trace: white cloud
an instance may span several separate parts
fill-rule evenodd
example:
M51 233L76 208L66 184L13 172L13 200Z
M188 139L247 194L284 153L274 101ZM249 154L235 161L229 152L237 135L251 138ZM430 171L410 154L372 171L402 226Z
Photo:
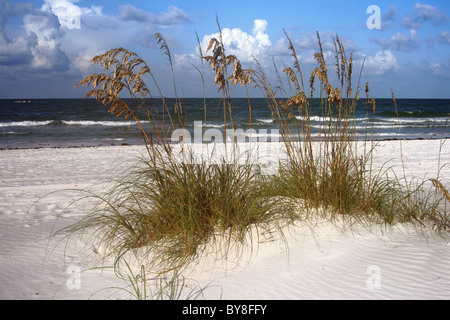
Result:
M259 44L260 47L266 47L271 46L271 42L269 38L269 35L265 33L268 23L266 20L261 19L258 19L254 20L254 26L252 31L255 38Z
M137 21L144 22L148 21L149 17L148 13L141 9L139 9L129 4L126 4L119 7L120 17L120 19L127 21L129 20L133 21Z
M449 20L449 18L445 12L440 11L435 7L427 4L415 3L413 13L408 15L407 17L403 19L402 23L407 27L416 29L421 27L424 23L428 22L434 25L438 25Z
M62 35L61 31L59 29L59 23L55 16L44 12L34 14L28 14L23 17L24 24L24 28L30 40L30 50L33 57L31 63L31 67L41 69L67 70L68 66L68 61L67 57L60 47L58 40Z
M373 41L378 44L382 46L383 49L388 50L403 51L407 51L405 52L416 50L420 48L421 44L417 31L411 28L409 36L402 33L398 32L388 38L384 38L374 39Z
M423 76L425 78L430 80L429 75L437 76L442 79L449 80L450 78L450 56L446 60L436 61L431 57L427 60L417 61L415 64L415 70L417 70L417 73Z
M143 10L135 7L129 4L126 4L119 7L120 15L120 19L125 21L148 22L153 23L159 25L170 25L189 22L192 22L192 19L184 11L177 7L172 5L168 7L168 11L160 13L159 15L149 12Z
M103 8L104 7L92 5L88 8L89 7L81 7L74 4L74 2L78 2L78 0L44 0L45 4L41 7L41 11L45 12L52 13L57 17L61 27L71 30L74 29L82 29L82 18L93 17L98 23L102 23L104 18L105 18L102 12Z
M91 61L92 58L97 55L103 53L101 52L98 52L94 53L80 53L73 61L73 63L74 67L78 69L82 74L87 76L89 72L93 67L93 65Z
M184 11L179 8L175 6L169 6L168 8L168 12L164 12L159 15L151 14L150 17L150 21L153 23L163 25L169 25L181 23L192 22L192 20Z
M31 61L32 57L29 48L29 43L31 42L23 37L18 37L10 40L2 33L0 33L0 65L4 65L8 66L17 65L27 64Z
M35 8L30 3L26 4L22 3L11 3L10 1L0 0L0 66L4 65L7 66L14 66L26 64L28 65L32 58L29 48L31 39L22 35L14 37L11 37L8 33L6 27L10 18L34 12Z
M442 75L443 68L442 68L441 64L433 62L432 62L427 65L428 69L430 70L432 74L437 75Z
M61 26L70 29L81 29L81 15L84 13L88 13L90 9L84 8L82 9L78 6L67 0L45 0L44 4L41 8L42 11L47 12L51 12L58 17L58 20Z
M373 75L381 75L390 70L398 70L399 67L397 59L391 51L388 50L384 51L379 51L373 56L367 56L364 65L364 69L366 74Z
M234 54L241 62L248 62L252 60L252 56L258 57L266 52L271 47L271 42L267 33L266 30L268 22L262 19L256 19L254 22L254 26L252 30L252 35L238 28L222 28L222 39L227 55ZM218 33L203 36L202 44L202 48L206 49L211 38L219 39L219 33Z

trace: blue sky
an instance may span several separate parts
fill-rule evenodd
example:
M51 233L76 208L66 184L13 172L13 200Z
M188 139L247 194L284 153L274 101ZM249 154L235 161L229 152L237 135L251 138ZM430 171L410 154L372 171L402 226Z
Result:
M320 33L325 53L329 62L329 69L333 71L334 59L332 40L337 34L344 44L348 55L352 52L355 63L354 82L355 88L360 65L365 61L362 77L363 86L369 81L372 97L390 97L392 89L398 98L450 98L450 0L398 1L324 0L312 1L290 0L268 1L263 0L191 1L143 0L133 1L111 0L107 1L91 0L0 0L0 98L61 98L84 97L86 89L72 87L88 74L100 71L88 62L94 56L116 47L124 47L138 53L150 66L166 96L173 96L173 85L167 58L162 56L152 35L156 32L163 34L169 44L174 63L178 95L182 97L201 97L203 93L201 78L196 68L201 65L197 49L196 32L205 50L209 38L217 33L216 13L219 18L228 54L235 54L245 67L255 67L252 56L256 57L270 77L275 81L272 58L280 69L292 62L283 29L288 33L294 43L306 80L315 66L313 55L317 50L316 31ZM211 69L205 69L207 96L216 96ZM369 5L376 5L380 10L380 20L371 20L374 11L366 12ZM368 21L380 21L379 29L368 28ZM233 96L243 96L246 92L238 87L233 89ZM251 89L251 96L260 96L259 91Z

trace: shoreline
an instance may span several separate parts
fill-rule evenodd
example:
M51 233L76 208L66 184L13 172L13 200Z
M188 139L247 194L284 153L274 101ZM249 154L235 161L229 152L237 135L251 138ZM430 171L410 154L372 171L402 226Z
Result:
M17 150L26 150L49 149L69 149L88 148L111 147L133 147L146 146L141 143L121 143L120 145L112 144L108 145L104 144L94 145L82 145L54 146L46 146L24 147L0 147L0 151ZM396 138L391 138L368 140L352 140L352 142L362 142L371 143L372 141L375 143L379 142L400 141L427 141L446 140L450 139L450 137L442 137L438 138L402 138L404 139ZM239 141L239 143L249 144L254 143L261 143L258 141ZM283 141L262 141L269 143L283 143ZM212 143L204 142L203 145L207 145ZM171 145L176 145L177 143L170 142ZM318 140L313 140L313 142L321 142ZM192 145L197 143L193 142ZM297 141L291 141L294 142L299 142Z

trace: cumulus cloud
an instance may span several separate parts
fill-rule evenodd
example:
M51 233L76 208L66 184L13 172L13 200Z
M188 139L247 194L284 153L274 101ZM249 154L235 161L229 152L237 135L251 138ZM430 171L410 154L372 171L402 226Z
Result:
M91 62L91 60L95 55L100 54L102 53L98 52L94 54L86 53L81 53L74 59L73 63L75 67L79 70L80 70L83 75L87 75L92 68L93 66Z
M260 47L267 47L271 45L271 42L269 38L269 35L265 33L268 23L266 20L261 19L257 19L255 20L254 21L254 26L252 31L254 36Z
M381 75L390 70L396 70L399 68L397 59L391 51L388 50L384 51L379 51L373 56L367 56L364 65L364 69L367 74L374 75Z
M405 27L416 29L420 28L424 23L428 22L434 25L439 25L444 22L449 21L448 15L444 12L439 11L436 7L427 4L417 3L414 6L413 12L408 14L403 20L402 23Z
M10 66L27 64L31 62L32 57L31 53L29 49L29 45L30 41L22 37L9 40L5 35L0 33L0 66L3 65Z
M51 12L56 15L61 26L70 29L81 29L81 19L82 11L80 7L67 0L45 0L45 2L41 9L42 11Z
M32 38L30 49L33 58L31 62L31 67L41 69L48 69L63 70L68 68L68 59L64 52L61 49L58 40L62 35L59 26L60 26L57 18L53 15L43 12L36 14L28 14L23 17L24 24L24 28L30 40Z
M266 52L271 45L271 42L267 33L266 30L268 23L266 20L260 19L255 19L251 35L239 28L222 28L222 40L228 55L229 54L235 55L243 62L251 61L253 56L257 57ZM209 34L204 36L201 44L202 48L206 49L211 38L219 39L219 33Z
M9 18L33 12L35 11L34 7L30 4L25 4L21 3L13 4L9 1L5 0L0 0L0 65L7 65L12 66L30 63L32 56L29 49L30 40L25 37L15 37L11 38L6 31L5 26L7 25Z
M0 5L0 65L19 67L20 66L25 66L32 69L61 70L68 70L68 58L61 49L59 41L63 34L60 30L60 24L56 16L52 13L37 9L30 4L25 4L21 3L13 4L9 1L5 0L1 0ZM20 31L11 36L5 28L9 18L16 16L23 16L23 25Z
M165 26L183 23L192 21L188 15L180 9L174 6L169 6L167 11L157 14L137 8L129 4L124 5L119 7L119 15L105 15L101 6L82 7L78 5L76 0L46 0L40 11L57 16L60 26L60 30L64 33L60 41L61 46L70 58L71 67L84 73L89 69L89 61L94 55L116 46L127 46L127 43L135 42L148 47L148 40L154 41L153 36L147 39L144 35L153 34L159 26ZM76 32L72 31L77 28Z
M406 51L406 52L415 50L419 49L421 45L419 37L417 31L411 28L409 36L402 33L398 32L388 38L383 37L383 38L374 39L373 41L378 44L384 49L387 50L402 51Z
M57 17L62 28L71 30L76 29L80 29L83 27L91 28L93 26L108 26L108 23L104 23L104 19L109 20L105 18L102 12L103 7L92 5L89 7L81 7L73 3L77 2L77 0L44 0L44 4L41 8L41 11L52 13Z

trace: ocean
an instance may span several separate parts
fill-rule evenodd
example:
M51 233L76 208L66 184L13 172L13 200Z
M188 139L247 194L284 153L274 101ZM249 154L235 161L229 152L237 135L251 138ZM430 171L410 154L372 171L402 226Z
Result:
M108 113L106 107L92 99L48 99L10 100L2 99L0 103L0 149L55 147L71 147L90 146L129 145L142 144L143 140L138 127L135 122ZM374 140L405 139L431 139L450 138L450 130L445 130L450 113L450 99L397 99L398 116L392 99L377 99L375 115L368 113L367 108L362 105L357 107L354 117L354 127L357 131L357 139L372 139L372 132ZM250 127L262 137L269 135L271 140L278 139L276 123L272 121L270 110L265 99L257 98L232 99L231 103L234 128L248 130ZM204 98L182 98L184 124L191 133L198 125L205 129L224 130L223 108L220 99L206 99L206 124L204 120ZM317 100L313 105L310 121L313 135L319 135L321 117ZM251 108L251 124L250 117L249 101ZM231 127L231 121L226 127Z

